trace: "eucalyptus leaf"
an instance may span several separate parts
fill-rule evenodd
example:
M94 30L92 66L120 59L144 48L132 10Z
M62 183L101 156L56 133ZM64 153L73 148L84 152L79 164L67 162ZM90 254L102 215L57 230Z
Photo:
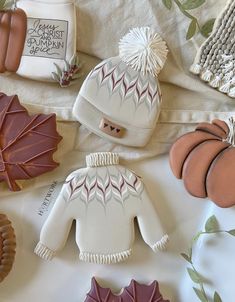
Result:
M193 288L197 296L201 302L208 302L207 296L206 298L204 294L200 289L198 289L194 287Z
M218 293L216 291L214 294L214 300L212 301L217 302L222 302L222 300Z
M60 82L60 78L59 78L58 74L57 74L54 72L52 72L52 77L55 81Z
M170 10L172 6L172 0L162 0L162 1L166 8Z
M199 241L198 240L200 236L201 236L202 232L198 232L193 238L193 242Z
M229 234L233 236L235 236L235 229L231 229L233 230L228 231Z
M56 68L57 74L60 78L62 75L62 71L59 66L55 63L54 64Z
M189 10L194 9L199 7L206 2L204 1L206 0L185 0L187 1L182 4L182 8L185 10Z
M214 24L216 19L214 18L209 20L202 26L202 27L200 31L203 36L207 38L211 33L213 29Z
M65 60L64 59L65 70L67 73L70 69L70 64Z
M0 0L0 10L4 10L6 4L6 0Z
M187 32L186 39L188 40L190 39L195 35L197 27L197 23L196 19L193 19L190 24Z
M184 253L181 253L181 255L187 262L192 263L191 257Z
M197 272L190 268L187 268L188 273L193 282L197 283L201 283L202 282L201 277Z
M189 249L188 254L190 259L192 259L192 245Z
M218 229L218 222L215 216L215 215L211 216L206 222L205 227L205 231L208 232L216 232Z

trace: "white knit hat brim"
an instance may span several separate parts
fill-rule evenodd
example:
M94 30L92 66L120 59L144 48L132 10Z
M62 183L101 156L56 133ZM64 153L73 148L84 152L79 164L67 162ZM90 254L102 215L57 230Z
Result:
M147 144L149 140L152 135L154 128L139 128L132 125L125 124L106 115L100 111L95 107L85 98L79 94L75 103L73 110L73 114L79 122L85 126L91 131L99 136L112 142L124 145L136 147L143 147ZM120 125L125 128L125 132L123 136L119 138L109 135L103 132L99 127L100 123L103 118L105 118L112 122Z

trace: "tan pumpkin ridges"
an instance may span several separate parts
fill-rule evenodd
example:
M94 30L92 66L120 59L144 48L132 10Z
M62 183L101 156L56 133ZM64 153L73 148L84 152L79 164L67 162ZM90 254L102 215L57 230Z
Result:
M216 125L217 126L223 130L228 137L229 132L229 128L227 124L227 123L224 122L224 121L217 119L213 120L212 119L212 124Z
M5 11L7 12L1 12L0 29L1 44L0 51L0 73L4 73L6 71L5 62L6 57L7 53L9 37L10 28L11 16L10 11Z
M207 192L206 183L207 175L209 172L210 168L214 161L217 157L222 152L230 146L228 143L214 140L216 141L210 141L210 144L206 141L200 144L192 150L187 158L184 163L183 168L182 177L186 190L192 195L199 198L205 198L208 196ZM202 155L207 154L207 157Z
M204 123L200 123L196 128L196 130L203 131L214 135L221 139L226 139L228 135L228 133L227 133L216 124Z
M212 200L219 206L223 208L228 208L235 204L235 184L234 186L235 180L235 152L234 147L230 146L227 150L225 150L219 154L210 167L207 177L206 184L208 197ZM220 186L218 186L218 181L220 182ZM226 166L228 167L225 170L224 167ZM229 161L229 165L227 164Z
M16 241L15 236L14 230L9 219L8 219L6 215L2 214L0 214L0 282L4 280L11 270L14 262L15 256Z
M3 73L7 71L11 72L15 72L18 70L23 52L26 35L27 27L27 17L25 13L22 9L16 9L14 10L0 11L0 35L1 39L0 58L0 73Z
M191 132L184 135L177 139L176 141L172 146L170 150L169 156L170 160L170 166L172 171L176 178L181 179L182 177L183 166L185 161L192 150L199 145L204 142L210 140L218 140L219 142L219 138L207 132L197 131L193 132Z
M177 140L173 145L170 151L170 163L173 173L179 178L183 178L184 184L186 189L191 195L202 198L208 197L219 206L225 208L235 205L235 120L231 118L226 122L218 120L214 120L212 124L206 123L199 124L195 131L184 135Z

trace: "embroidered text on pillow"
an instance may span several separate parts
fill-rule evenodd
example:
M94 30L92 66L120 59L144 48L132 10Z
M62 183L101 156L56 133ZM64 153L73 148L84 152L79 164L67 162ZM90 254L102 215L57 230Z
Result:
M67 42L68 28L68 21L62 20L55 20L35 18L28 18L27 22L28 26L26 40L23 55L25 56L46 57L44 58L65 59L66 57Z

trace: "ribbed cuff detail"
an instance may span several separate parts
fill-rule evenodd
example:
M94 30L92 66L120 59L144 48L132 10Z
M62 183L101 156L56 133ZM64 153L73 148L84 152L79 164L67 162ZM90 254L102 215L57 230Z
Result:
M169 241L169 237L166 233L166 235L164 235L161 239L152 246L153 251L156 252L165 250Z
M113 165L118 165L119 163L119 156L117 153L105 152L100 152L98 153L93 153L87 156L86 157L86 161L87 167L95 167Z
M55 252L51 250L43 244L40 242L39 242L36 247L34 251L35 255L36 254L43 259L48 260L52 260L54 256Z

